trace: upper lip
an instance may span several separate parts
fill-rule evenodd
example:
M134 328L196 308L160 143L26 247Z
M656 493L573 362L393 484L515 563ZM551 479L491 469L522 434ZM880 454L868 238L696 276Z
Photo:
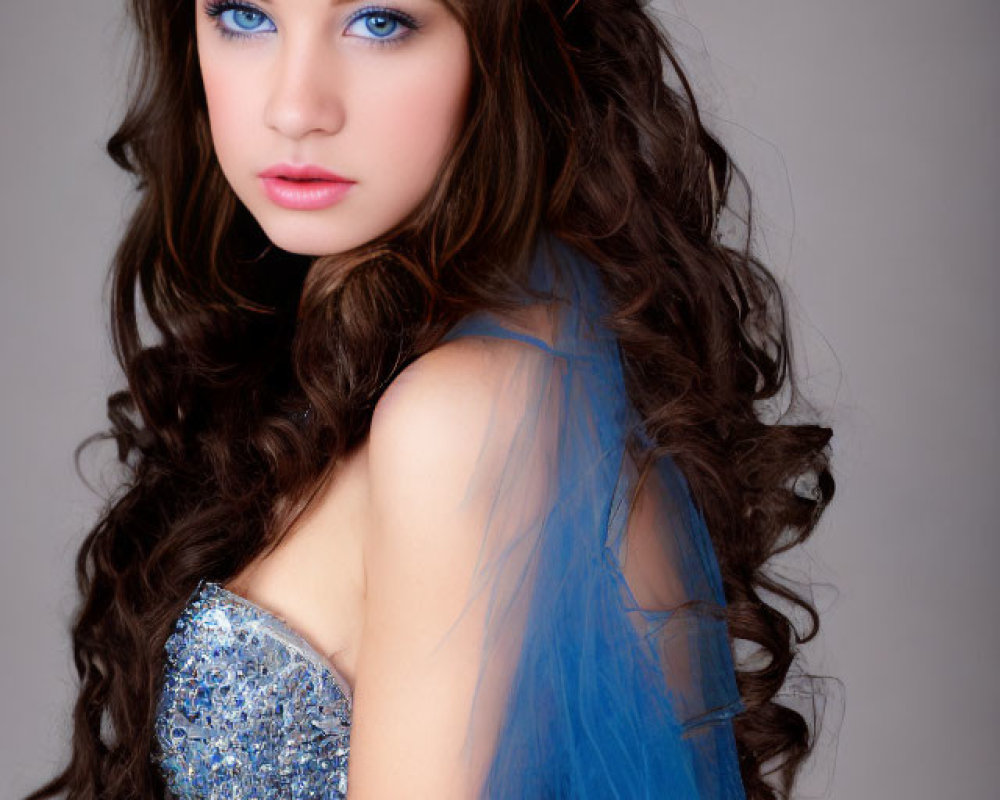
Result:
M305 164L301 165L287 164L277 164L261 172L260 176L266 178L285 178L301 180L310 179L317 179L340 182L355 182L315 165Z

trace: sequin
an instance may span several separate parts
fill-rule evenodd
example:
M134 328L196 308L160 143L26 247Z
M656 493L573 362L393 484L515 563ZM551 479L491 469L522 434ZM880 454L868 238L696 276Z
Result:
M156 714L154 755L171 794L178 800L261 800L265 798L344 798L346 794L352 702L347 683L318 652L278 617L213 582L203 581L181 614L166 644L164 678Z

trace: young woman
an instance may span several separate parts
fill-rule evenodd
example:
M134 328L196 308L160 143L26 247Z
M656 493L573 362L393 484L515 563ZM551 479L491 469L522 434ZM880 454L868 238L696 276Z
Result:
M87 538L77 560L83 601L72 634L80 685L69 766L32 798L64 793L68 798L754 798L788 792L813 741L805 718L775 700L796 654L818 625L811 603L764 572L767 559L807 537L834 491L827 465L829 428L761 420L761 405L791 382L782 297L768 271L744 248L721 241L718 225L734 173L725 151L703 126L667 37L637 0L130 0L141 43L130 106L108 153L138 178L138 204L114 260L112 329L128 387L108 398L123 487ZM761 588L809 611L814 629L806 637L758 594ZM737 640L759 646L737 661Z

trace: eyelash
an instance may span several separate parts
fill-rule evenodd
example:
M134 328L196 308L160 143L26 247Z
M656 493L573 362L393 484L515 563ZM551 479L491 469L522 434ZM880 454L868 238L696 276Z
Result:
M381 16L398 23L405 28L407 32L393 38L359 37L367 40L372 46L381 47L397 45L409 37L419 26L416 20L404 13L395 9L379 6L368 6L357 11L349 20L348 27L367 17ZM221 18L224 13L231 10L251 12L271 21L267 14L251 4L230 0L209 0L205 7L205 12L209 16L222 36L229 39L248 39L257 36L258 32L239 33L223 25Z

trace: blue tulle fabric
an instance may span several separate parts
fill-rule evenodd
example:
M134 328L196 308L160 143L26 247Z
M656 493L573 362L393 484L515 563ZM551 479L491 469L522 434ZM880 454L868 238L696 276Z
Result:
M703 518L692 500L684 477L669 456L658 460L650 478L642 526L630 529L630 500L638 475L625 447L630 434L650 443L626 394L617 340L600 321L609 308L595 265L554 237L541 237L531 267L531 287L560 300L554 333L544 341L494 314L481 312L465 318L446 335L448 340L471 336L517 340L528 350L520 386L529 381L520 446L513 448L484 538L492 539L494 556L483 565L481 588L491 591L482 675L493 658L516 649L515 663L504 685L505 708L480 797L494 798L668 798L676 800L744 798L731 719L743 709L737 689L731 648L723 615L725 603L717 560ZM539 442L547 442L542 470L520 462ZM511 514L529 494L540 515ZM644 585L642 606L626 578L629 573Z

